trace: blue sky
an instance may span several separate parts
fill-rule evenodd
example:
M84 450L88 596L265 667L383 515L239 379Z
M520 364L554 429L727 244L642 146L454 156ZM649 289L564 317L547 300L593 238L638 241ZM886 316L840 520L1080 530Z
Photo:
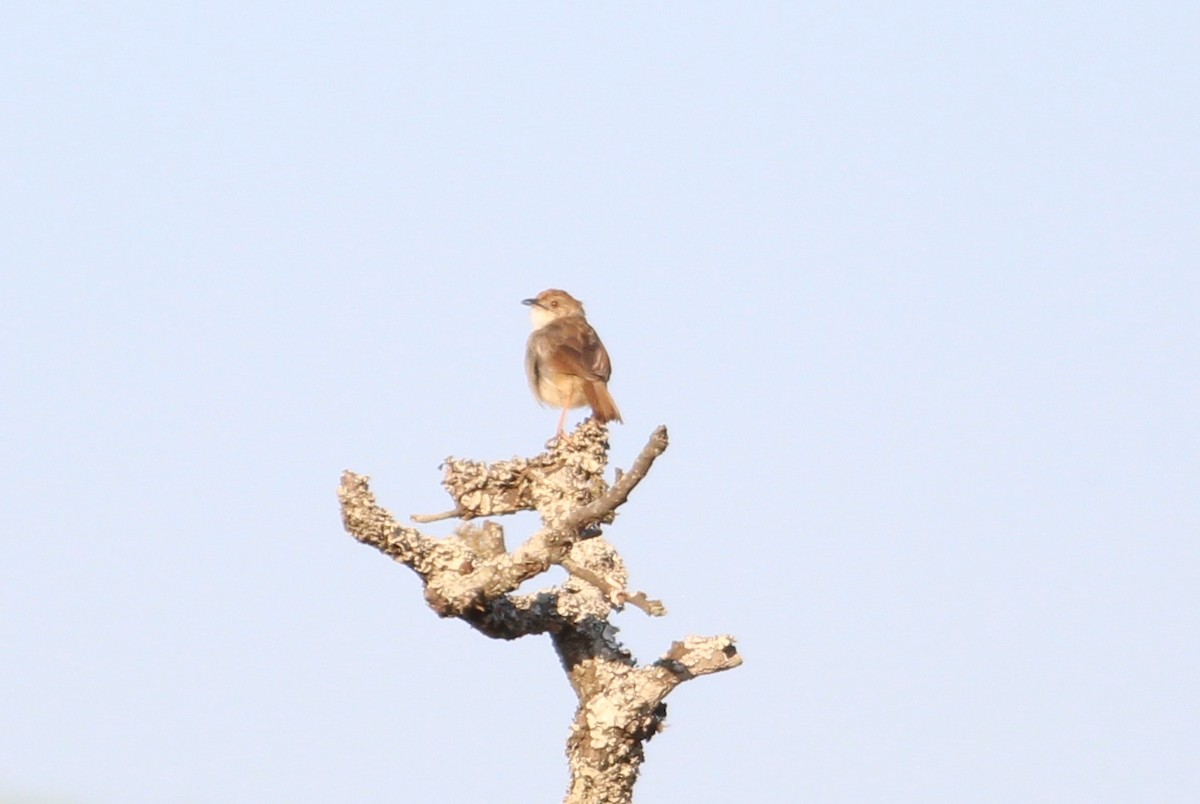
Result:
M669 425L673 444L608 533L630 564L633 586L667 602L670 617L617 616L624 640L646 662L687 633L737 635L745 666L682 686L670 699L669 729L649 745L638 802L836 802L1189 801L1200 797L1200 593L1200 326L1198 10L1186 3L782 4L56 4L8 3L0 11L0 328L3 554L0 564L0 801L74 803L559 801L567 781L563 749L574 701L547 640L495 643L426 609L415 577L342 533L334 493L343 468L371 475L382 502L400 515L445 509L438 465L448 455L490 460L537 452L557 415L534 404L522 373L528 295L559 286L582 298L613 359L612 391L626 419L612 434L613 465L626 467L656 425ZM536 524L521 517L505 523L511 544Z

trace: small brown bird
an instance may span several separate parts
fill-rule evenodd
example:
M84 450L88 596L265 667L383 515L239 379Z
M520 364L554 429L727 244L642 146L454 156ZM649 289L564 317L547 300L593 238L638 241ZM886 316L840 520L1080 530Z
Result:
M556 434L561 438L567 409L589 405L598 422L622 421L619 411L607 387L611 366L608 354L596 333L586 320L582 303L563 290L549 289L521 303L531 306L533 330L527 342L526 369L530 385L536 397L545 404L562 408Z

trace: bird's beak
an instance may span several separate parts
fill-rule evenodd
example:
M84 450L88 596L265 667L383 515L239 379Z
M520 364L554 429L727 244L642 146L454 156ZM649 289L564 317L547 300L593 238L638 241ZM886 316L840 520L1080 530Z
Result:
M537 298L529 298L528 299L524 299L521 303L528 306L538 306Z

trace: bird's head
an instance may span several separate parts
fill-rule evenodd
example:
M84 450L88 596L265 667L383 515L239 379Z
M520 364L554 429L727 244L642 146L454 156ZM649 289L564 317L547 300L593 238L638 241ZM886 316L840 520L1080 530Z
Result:
M539 293L535 298L525 299L522 303L531 307L531 317L534 329L538 329L559 318L575 315L584 317L584 309L582 303L565 291L557 289L549 289Z

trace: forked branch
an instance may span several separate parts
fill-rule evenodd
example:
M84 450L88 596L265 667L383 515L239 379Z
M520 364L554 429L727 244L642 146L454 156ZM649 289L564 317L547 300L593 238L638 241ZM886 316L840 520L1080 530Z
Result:
M413 569L424 580L426 602L441 616L461 618L486 635L507 640L537 633L549 633L580 702L568 747L572 776L567 803L628 802L643 756L643 744L661 728L667 694L684 680L737 667L741 662L732 637L686 637L655 663L639 668L607 621L612 612L628 603L659 617L667 612L662 603L626 589L628 574L617 550L600 533L669 445L665 426L656 429L629 469L610 486L603 480L608 448L606 427L589 420L534 458L487 463L446 459L444 484L455 503L451 512L414 518L426 522L458 516L464 520L536 509L543 526L512 551L506 549L503 528L490 520L478 528L466 520L452 536L434 537L398 523L390 512L377 504L366 477L345 471L338 492L345 529L354 537ZM517 587L557 564L568 570L568 580L533 594L516 594Z

